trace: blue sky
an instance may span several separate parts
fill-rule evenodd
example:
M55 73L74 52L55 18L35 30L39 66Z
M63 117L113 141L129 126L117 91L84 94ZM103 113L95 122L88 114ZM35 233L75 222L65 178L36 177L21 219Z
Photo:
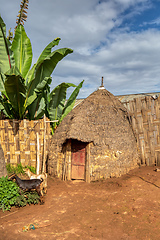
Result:
M80 0L29 0L28 18L25 24L26 32L31 41L33 50L33 63L35 62L45 46L55 38L60 36L61 40L58 48L65 47L73 48L74 52L62 60L58 65L52 75L52 79L51 89L62 82L70 82L78 85L84 79L85 81L78 97L85 98L98 88L100 84L102 75L104 78L104 84L105 88L115 95L120 95L136 93L160 92L160 1L142 0ZM17 15L20 7L20 0L1 0L0 13L8 29L10 28L14 29Z

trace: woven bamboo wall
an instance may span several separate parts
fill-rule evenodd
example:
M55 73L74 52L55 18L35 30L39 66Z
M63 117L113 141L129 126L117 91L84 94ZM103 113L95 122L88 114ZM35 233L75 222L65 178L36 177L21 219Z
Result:
M42 168L42 163L44 156L46 159L47 155L47 151L51 135L50 132L50 123L44 119L43 119L35 121L30 121L25 119L21 121L15 120L0 120L0 142L2 146L4 153L6 163L10 163L14 165L20 163L24 166L28 165L36 167L36 162L38 157L40 160L40 168Z
M145 96L147 97L137 98L131 101L123 103L124 105L129 111L130 118L135 135L137 139L138 147L141 159L141 163L146 165L149 166L154 166L152 165L160 166L160 98L154 99L154 98L150 96Z

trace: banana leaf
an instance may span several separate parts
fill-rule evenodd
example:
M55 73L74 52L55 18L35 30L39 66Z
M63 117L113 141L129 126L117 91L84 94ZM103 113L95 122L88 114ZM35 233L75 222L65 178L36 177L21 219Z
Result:
M25 111L24 105L25 101L26 93L26 87L24 83L25 80L24 79L21 75L17 67L14 66L5 74L6 78L4 85L9 101L12 105L13 109L14 109L15 113L17 119L22 119Z
M62 39L59 38L57 38L55 39L47 45L43 51L42 52L38 59L37 64L38 66L38 62L39 63L45 59L45 58L51 54L51 50L54 46L58 45L60 40Z
M43 62L39 63L39 65L37 66L35 78L29 83L29 95L31 95L31 94L39 83L42 82L45 77L49 77L52 73L59 61L60 61L67 55L73 52L73 50L66 48L62 48L64 49L59 49L53 52L48 56L47 56Z
M27 36L27 35L23 26L22 25L18 25L16 29L14 38L12 44L11 50L12 50L14 54L15 64L16 66L19 70L24 79L25 79L26 76L31 66L32 60L32 48L30 40Z
M7 43L6 32L6 27L5 23L4 23L2 18L0 16L0 57L1 55L0 60L0 72L4 73L8 70L9 70L11 66L10 67L9 51L9 47Z
M62 114L60 119L59 122L60 123L67 114L73 109L75 102L80 90L82 87L84 80L75 88L75 89L72 93L67 102L65 105L64 109L63 110L63 114Z
M34 119L37 120L35 119L39 119L43 117L45 112L46 105L45 98L43 97L40 98L39 106Z
M38 116L42 115L42 111L44 113L45 110L44 105L45 100L47 95L46 95L49 91L50 89L49 84L50 84L52 80L51 77L46 77L42 82L38 84L34 92L36 94L36 98L35 99L32 103L28 104L28 118L31 120L38 119ZM46 94L44 94L44 91L46 91Z
M34 94L34 92L37 87L37 85L41 83L45 78L46 77L50 77L50 76L58 63L61 60L67 55L73 52L73 50L66 48L61 48L63 49L59 49L53 52L43 61L38 64L36 71L35 78L30 81L27 86L27 93L26 100L27 102L27 98Z
M13 119L16 118L16 115L13 108L12 109L12 105L11 105L6 97L4 98L3 96L3 99L1 95L0 98L0 110L2 110L4 114L7 118Z
M74 84L70 83L62 83L56 87L50 94L49 105L48 111L49 119L52 121L56 120L60 120L61 118L65 103L66 99L66 94L67 88L72 87L77 87ZM56 125L56 123L54 123L53 126L54 128Z
M5 79L5 75L4 74L0 72L0 92L4 92L5 90L4 83Z
M4 73L8 71L14 63L14 58L13 60L12 52L10 48L11 44L6 37L6 26L1 17L0 15L0 91L3 92L5 91L4 86Z
M32 68L28 73L27 78L26 76L28 83L32 80L33 80L35 71L35 70L40 62L43 62L48 55L51 54L51 50L54 46L59 44L60 38L57 38L55 39L47 45L45 49L43 50L36 63L37 64L34 64Z

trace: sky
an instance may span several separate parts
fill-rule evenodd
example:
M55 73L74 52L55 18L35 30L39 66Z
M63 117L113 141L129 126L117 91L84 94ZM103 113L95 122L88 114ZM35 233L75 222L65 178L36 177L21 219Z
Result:
M52 76L51 91L59 84L63 82L69 82L77 85L84 79L84 83L77 98L86 98L100 86L102 75L104 80L104 87L114 95L124 95L140 93L160 92L160 0L44 0L29 0L27 19L24 26L27 34L31 41L33 54L33 65L45 47L55 38L60 37L62 41L53 50L65 47L73 49L73 53L68 55L62 60L58 64L53 72ZM20 0L0 0L0 14L6 24L7 32L10 28L14 31L15 24L20 6ZM74 90L70 88L68 92L68 96Z

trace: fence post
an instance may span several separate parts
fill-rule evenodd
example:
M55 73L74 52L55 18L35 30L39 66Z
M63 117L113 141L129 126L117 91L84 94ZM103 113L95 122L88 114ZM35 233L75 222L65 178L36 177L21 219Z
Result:
M39 175L40 161L39 157L40 153L39 139L39 133L38 132L36 133L37 137L37 165L36 174Z
M44 114L44 131L43 146L43 153L42 168L42 172L45 172L45 168L46 154L46 117Z

